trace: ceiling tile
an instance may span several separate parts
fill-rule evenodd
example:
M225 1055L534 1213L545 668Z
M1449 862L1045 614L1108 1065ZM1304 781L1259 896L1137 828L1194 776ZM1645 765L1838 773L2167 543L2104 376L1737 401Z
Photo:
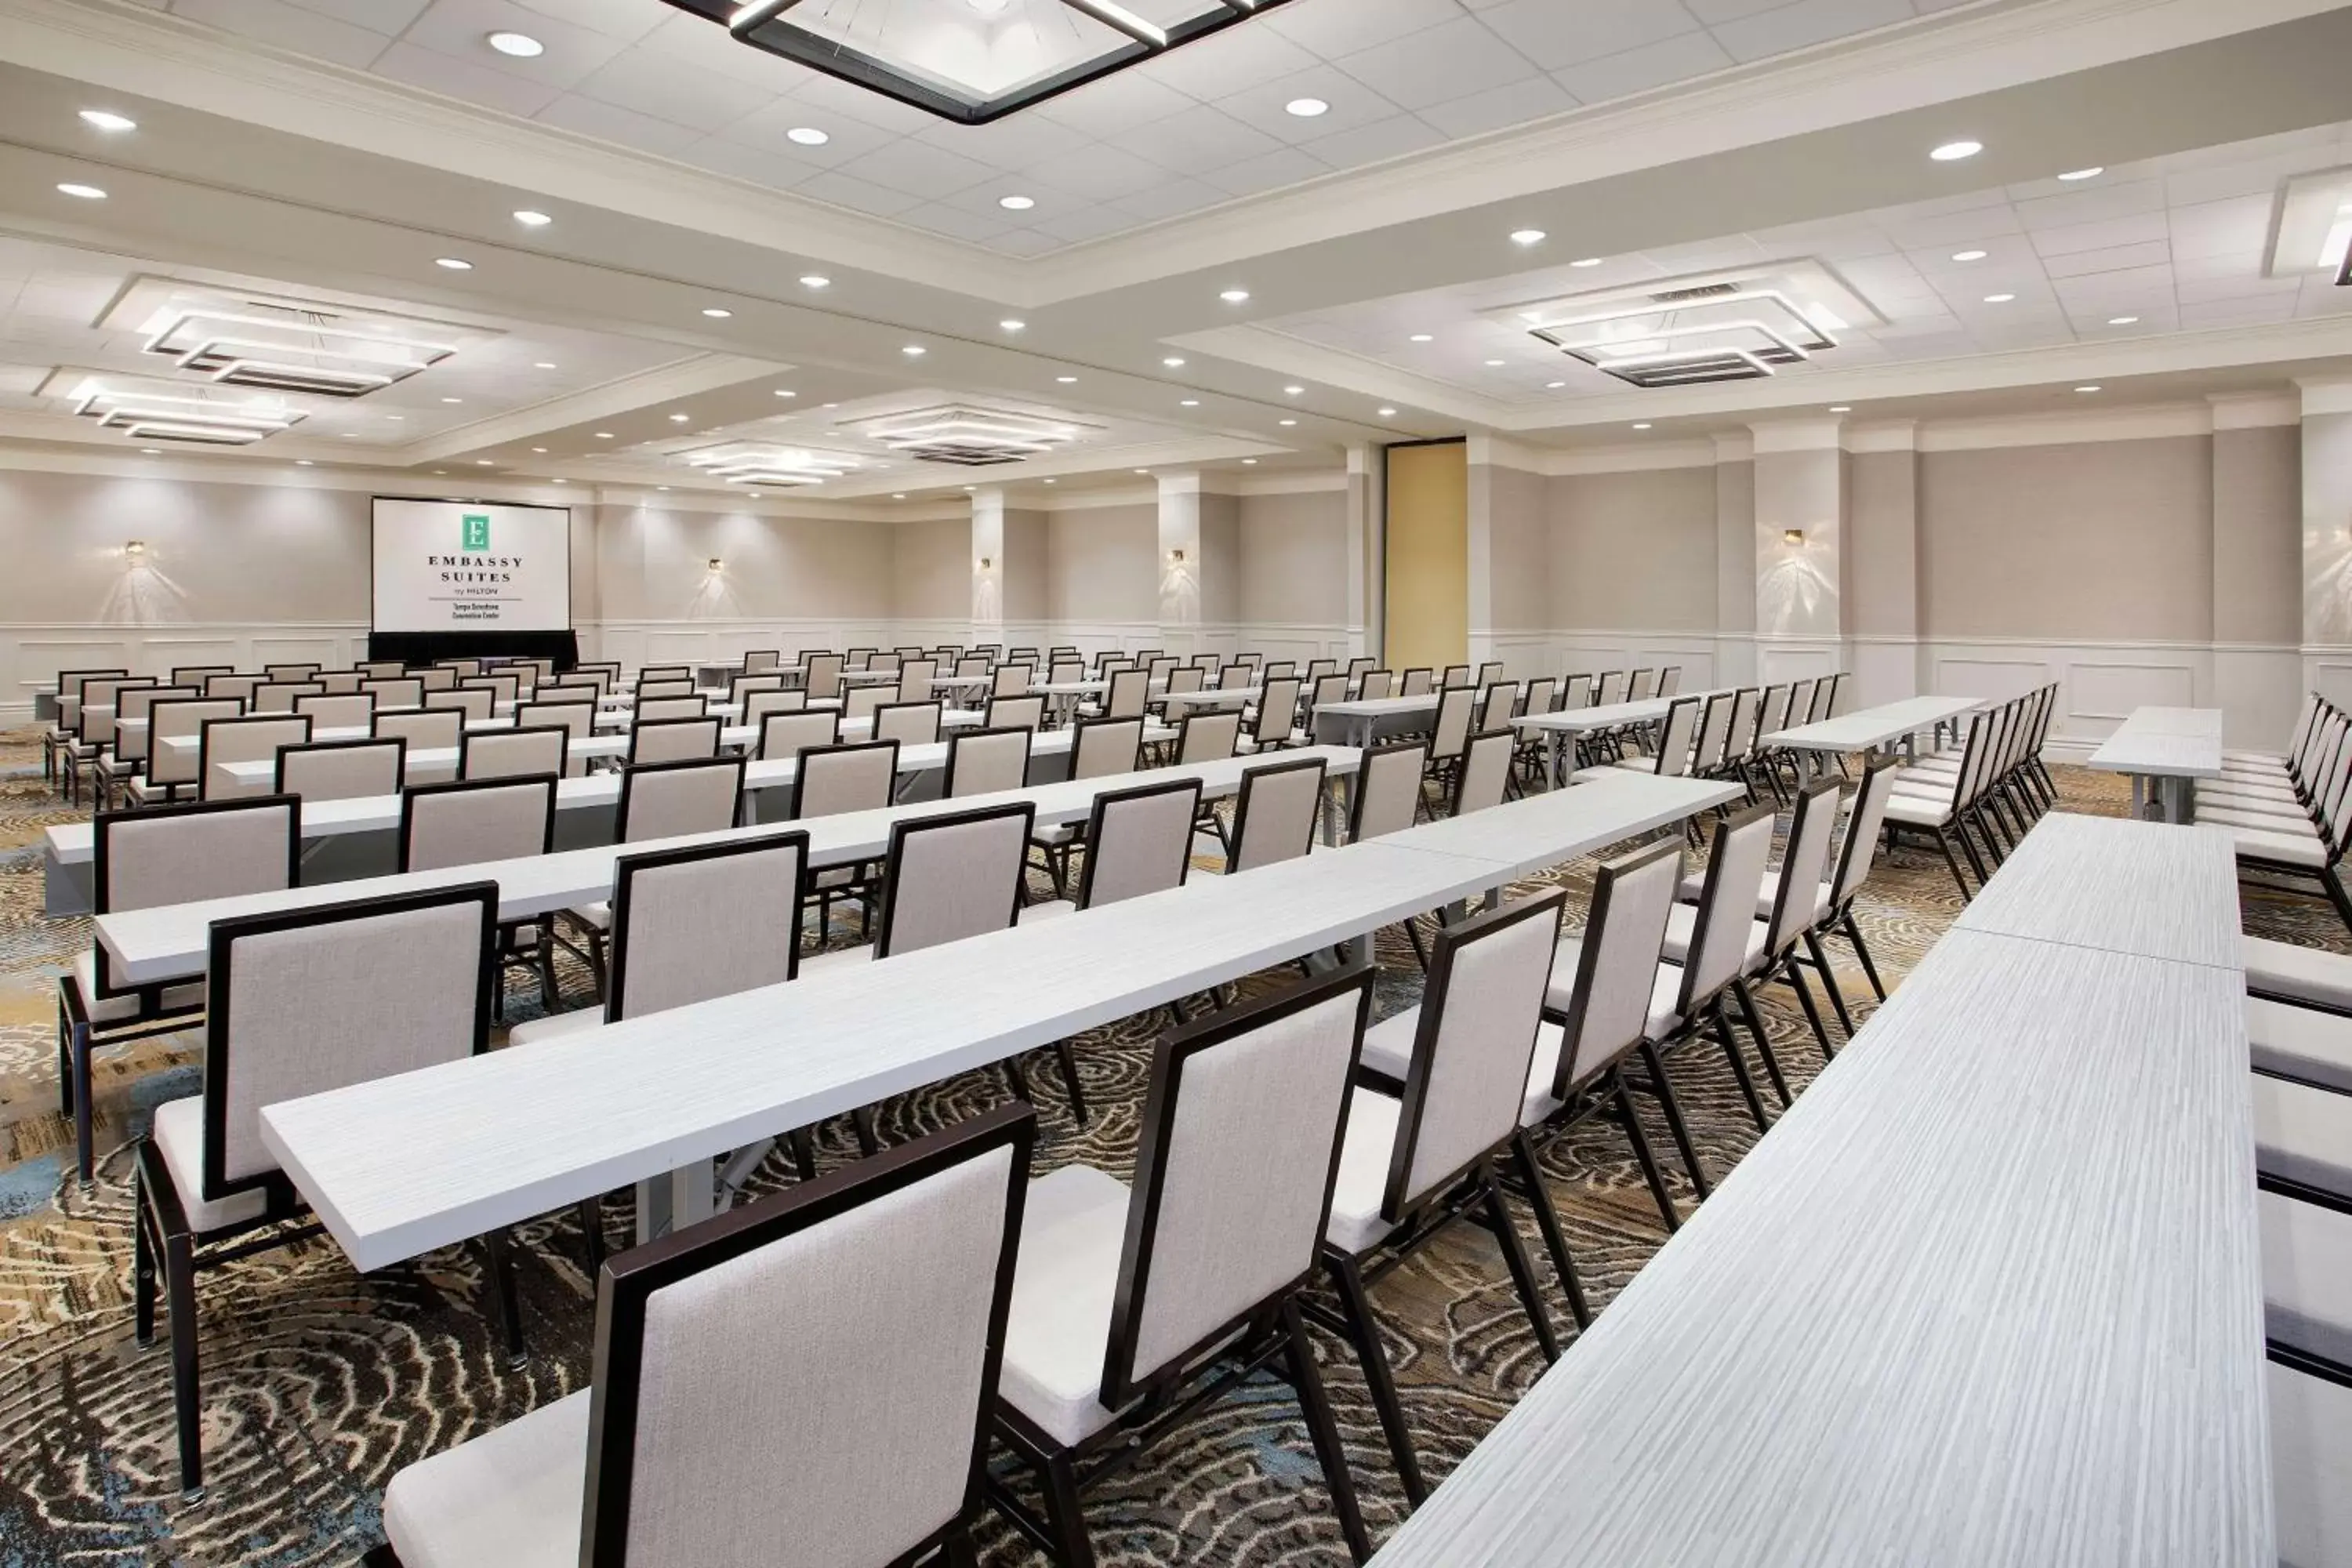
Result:
M1109 136L1165 117L1194 104L1198 100L1136 70L1127 70L1062 94L1024 113L1048 120L1091 137Z
M1460 97L1465 93L1493 90L1537 75L1537 68L1527 57L1508 46L1478 19L1465 17L1339 58L1334 64L1394 102L1409 110Z
M370 67L384 51L388 40L384 33L274 0L179 0L174 14L275 47L349 67Z
M809 68L736 41L724 27L688 13L670 12L635 47L640 52L688 62L710 74L749 83L772 94L785 94L817 74Z
M1165 175L1158 167L1108 143L1082 144L1034 163L1025 172L1055 187L1097 200L1110 200L1129 191L1138 190Z
M2053 279L2063 279L2136 268L2163 267L2168 271L2169 247L2161 239L2102 248L2084 249L2045 258L2045 272Z
M1042 254L1062 247L1063 242L1034 229L1021 229L1002 234L983 242L987 248L1002 254L1018 257L1029 257Z
M666 7L648 6L636 0L518 0L523 6L566 23L633 43L647 35L663 23L669 14ZM368 4L377 4L380 0L364 0ZM406 0L394 0L395 5Z
M2046 258L2123 245L2166 242L2168 235L2168 216L2158 210L2129 216L2037 229L2030 237L2037 253Z
M1286 148L1261 157L1202 173L1202 179L1236 196L1285 187L1333 172L1330 165L1317 157L1295 148Z
M1340 168L1378 162L1437 144L1445 140L1441 132L1413 115L1399 114L1385 120L1346 131L1306 143L1303 149Z
M1723 23L1710 29L1727 52L1739 60L1756 60L1914 18L1909 0L1800 0L1795 4Z
M2273 192L2175 207L2168 215L2169 237L2175 258L2259 251L2267 245L2275 197Z
M1197 100L1222 97L1306 70L1321 63L1319 57L1272 28L1244 23L1196 42L1171 50L1123 74L1139 74Z
M387 36L396 36L420 16L430 0L289 0L297 7ZM194 16L196 7L185 3L174 7L180 15Z
M1420 116L1451 138L1463 138L1536 121L1577 107L1578 99L1549 79L1538 74L1502 87L1446 100L1420 110Z
M2161 212L2166 205L2163 182L2153 179L2095 184L2048 196L2018 200L2013 204L2021 222L2031 230L2037 231Z
M814 113L795 100L785 99L772 103L729 125L719 133L728 140L772 150L778 156L813 169L830 168L904 138L897 132L844 117ZM789 139L788 131L803 125L824 132L830 140L819 146L804 146Z
M1155 222L1220 204L1231 198L1219 187L1196 178L1166 178L1120 196L1115 205L1141 221Z
M698 132L684 125L655 118L579 94L565 94L545 107L534 117L538 122L596 138L614 144L674 157L703 139Z
M1331 66L1318 66L1244 90L1219 97L1215 101L1223 110L1285 142L1301 143L1390 117L1399 112L1398 107L1354 78ZM1319 99L1329 106L1327 112L1311 118L1287 114L1286 104L1303 98Z
M1586 104L1596 104L1725 69L1736 63L1708 33L1694 31L1553 71L1554 80Z
M717 132L769 104L774 96L749 83L721 77L688 63L646 51L632 50L613 59L583 79L574 90L579 94L651 118L709 133Z
M1264 24L1328 60L1461 16L1463 8L1453 0L1290 0L1288 4L1266 16Z
M1194 174L1279 150L1283 143L1204 103L1109 139L1108 144L1167 168Z
M1571 5L1554 0L1507 0L1480 12L1478 19L1539 68L1551 70L1614 55L1696 30L1699 25L1678 0L1592 0Z
M507 0L435 0L401 36L404 44L536 86L569 90L625 47L624 40L567 23ZM490 48L486 40L492 32L516 30L541 40L545 52L529 59L507 56Z
M1015 226L1009 219L1013 216L999 211L994 216L938 203L929 203L896 215L896 221L965 241L981 241Z
M795 187L798 193L827 203L879 216L892 217L923 203L919 196L901 193L875 184L870 181L849 177L835 170L827 170L810 177Z
M373 67L377 73L411 85L529 118L560 95L561 88L551 83L538 83L497 72L469 61L457 59L398 41L383 51Z
M871 180L883 186L934 200L992 178L998 172L977 162L903 138L836 166L835 174L841 177Z

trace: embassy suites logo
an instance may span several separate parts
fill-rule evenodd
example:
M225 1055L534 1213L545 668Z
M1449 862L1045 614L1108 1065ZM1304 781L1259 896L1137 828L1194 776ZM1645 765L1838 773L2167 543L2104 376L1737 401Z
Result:
M467 552L487 552L490 546L490 517L487 514L463 514L462 519L462 533L461 551Z
M461 513L459 552L453 554L428 554L427 565L440 570L440 580L445 584L463 585L499 584L513 582L513 570L524 564L521 556L491 555L491 519L488 513Z

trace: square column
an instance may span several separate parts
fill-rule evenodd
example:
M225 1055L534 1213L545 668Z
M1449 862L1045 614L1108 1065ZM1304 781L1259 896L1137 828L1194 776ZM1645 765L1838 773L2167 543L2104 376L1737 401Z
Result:
M1753 426L1757 679L1766 683L1822 676L1844 668L1848 482L1839 420L1786 421Z
M2299 384L2302 404L2301 437L2302 637L2303 686L2339 702L2352 701L2352 381L2315 381Z

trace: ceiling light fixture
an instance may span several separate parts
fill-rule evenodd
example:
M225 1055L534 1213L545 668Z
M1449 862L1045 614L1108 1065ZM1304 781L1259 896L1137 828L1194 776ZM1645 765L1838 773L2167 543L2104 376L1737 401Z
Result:
M1601 266L1605 258L1598 257L1589 257L1577 259L1570 263L1571 268L1587 268Z
M1243 466L1256 466L1258 462L1257 458L1249 458L1241 459Z
M1382 406L1376 411L1380 417L1393 417L1397 412L1396 408L1390 406Z
M1289 100L1285 106L1286 112L1297 118L1316 118L1327 113L1330 105L1325 100L1309 96Z
M1183 367L1186 362L1181 356L1169 356L1162 359L1161 363L1165 368L1174 369Z
M800 145L817 146L826 144L832 139L827 132L814 127L801 126L789 129L785 133L788 141Z
M1828 411L1834 414L1843 414L1852 412L1852 405L1830 405Z
M490 47L502 54L514 58L537 58L544 53L544 45L538 39L529 35L512 31L498 31L488 35L487 40Z
M536 455L545 455L550 449L543 447L535 447L530 449Z
M1989 254L1986 250L1972 248L1958 251L1952 254L1951 258L1954 262L1967 263L1984 259Z
M999 322L1001 330L1010 332L1018 332L1025 330L1026 321L1017 319L1005 319Z
M1237 304L1247 302L1251 297L1250 293L1246 289L1234 288L1222 291L1219 297L1223 301L1230 304Z
M534 368L544 371L551 371L558 368L554 362L536 362Z
M798 280L801 285L811 289L822 289L829 287L832 280L826 276L812 274L800 277Z
M446 405L457 405L462 403L462 399L456 396L444 396L439 400Z
M1501 367L1507 363L1506 360L1498 358L1490 358L1484 362L1485 365L1490 368Z
M671 422L683 424L689 421L690 416L686 413L680 412L672 414L667 416Z
M2141 319L2135 315L2126 315L2108 319L2106 325L2116 327L2137 324Z
M1564 381L1553 381L1546 384L1546 389L1552 390L1564 389L1569 384Z
M307 459L296 459L296 466L299 466L306 467L314 466L312 460Z
M2058 179L2064 182L2078 182L2095 178L2105 173L2104 166L2092 166L2086 168L2063 173L2057 175Z
M1280 426L1286 427L1297 426L1298 421L1295 419L1286 419L1277 421Z
M1433 335L1427 333L1417 333L1412 335L1408 341L1417 343L1424 343L1433 341Z
M733 313L730 309L718 307L709 307L702 310L701 313L707 318L717 320L730 319Z
M110 111L95 110L79 110L79 118L88 124L98 130L110 133L130 132L136 129L136 121L127 117Z
M1022 195L1009 195L1000 198L998 204L1002 208L1012 211L1025 211L1033 209L1036 204L1034 198Z
M1633 424L1632 428L1638 431L1646 430L1653 428L1652 422L1637 422Z
M1075 384L1078 379L1076 375L1060 375L1055 378L1058 384Z
M614 433L599 431L594 433L594 438L607 440L615 439Z
M1302 395L1306 389L1302 384L1286 384L1283 389L1286 395L1296 396Z
M86 200L106 200L107 193L101 188L84 184L68 182L57 184L56 190L69 196Z
M926 346L916 344L903 346L900 353L907 357L921 357L928 352Z
M774 390L773 395L780 398L796 398L796 392L792 389L778 388Z
M1988 304L2001 304L2013 301L2016 298L2015 293L2000 292L1985 296L1982 301Z
M1530 247L1542 242L1547 237L1545 230L1531 228L1524 228L1511 233L1509 237L1513 243L1522 247Z
M1184 399L1180 401L1180 406L1188 407L1196 407L1200 405L1200 399Z
M473 270L473 264L469 261L462 258L451 257L436 258L435 264L442 268L456 271Z
M475 459L476 466L489 467L494 466L493 459Z
M1938 162L1957 162L1975 156L1983 150L1982 143L1970 140L1959 140L1939 145L1931 150L1930 158Z
M2074 388L2074 392L2078 394L2095 394L2103 391L2102 385L2095 384L2079 385Z
M531 209L520 209L513 212L512 216L518 222L529 227L544 227L553 221L548 214Z

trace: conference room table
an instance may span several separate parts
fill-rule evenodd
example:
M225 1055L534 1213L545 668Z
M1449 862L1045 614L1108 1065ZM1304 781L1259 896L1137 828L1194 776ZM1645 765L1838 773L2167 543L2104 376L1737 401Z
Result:
M657 1184L681 1223L711 1212L716 1156L1365 936L1406 917L1488 892L1536 864L1555 864L1707 809L1738 791L1715 783L1629 777L1488 809L1508 858L1444 848L1413 830L1226 877L1197 875L1181 888L864 964L820 970L791 982L264 1108L262 1138L338 1242L361 1269L374 1269L632 1184Z
M1434 689L1425 693L1370 699L1351 699L1320 704L1314 709L1315 735L1318 742L1369 747L1384 735L1423 728L1440 705L1442 693Z
M2084 763L2094 770L2125 773L2131 778L2133 815L2141 816L2152 803L2158 819L2179 825L2193 821L2195 781L2222 775L2224 716L2221 710L2145 706L2136 709Z
M1238 688L1213 688L1190 692L1169 692L1154 694L1172 717L1184 710L1243 707L1258 700L1262 691L1260 685Z
M1805 758L1807 777L1824 772L1820 758L1891 749L1895 742L1902 742L1906 762L1916 762L1917 735L1934 731L1987 705L1988 699L1961 696L1918 696L1860 710L1829 719L1777 731L1762 737L1763 743L1797 752Z
M2263 1306L2234 859L2226 833L2051 813L2033 828L1954 926L1706 1201L1376 1555L1378 1568L1574 1564L1650 1568L1734 1562L1753 1568L2270 1568L2276 1563L2266 1429Z
M1715 688L1577 709L1567 709L1517 718L1512 722L1517 729L1539 735L1545 743L1547 777L1556 781L1562 777L1558 764L1561 736L1580 737L1597 732L1663 722L1675 701L1688 700L1702 700L1738 689L1734 688Z
M384 874L396 865L402 796L396 794L307 802L301 814L302 874L307 884L341 883ZM87 821L45 828L45 914L84 914L94 909L93 828ZM554 843L560 851L610 844L615 830L620 773L609 772L558 781ZM776 799L774 792L789 790L797 778L797 758L751 759L744 770L745 811L750 823L779 820L790 808L789 798ZM901 801L934 795L942 789L950 746L945 741L900 746L898 795ZM1066 774L1075 737L1067 731L1040 732L1032 739L1030 783L1042 785ZM274 761L255 761L221 765L239 784L256 794L266 793L274 779ZM459 753L450 748L422 748L409 753L412 784L423 782L413 771L419 764L436 773L455 773ZM572 742L574 755L616 755L625 737L585 737ZM753 746L759 738L748 726L721 730L721 744ZM1162 744L1177 737L1172 727L1147 725L1142 743ZM870 727L870 721L843 724L844 735L854 740ZM365 731L354 731L346 737L322 731L324 738L363 738Z

